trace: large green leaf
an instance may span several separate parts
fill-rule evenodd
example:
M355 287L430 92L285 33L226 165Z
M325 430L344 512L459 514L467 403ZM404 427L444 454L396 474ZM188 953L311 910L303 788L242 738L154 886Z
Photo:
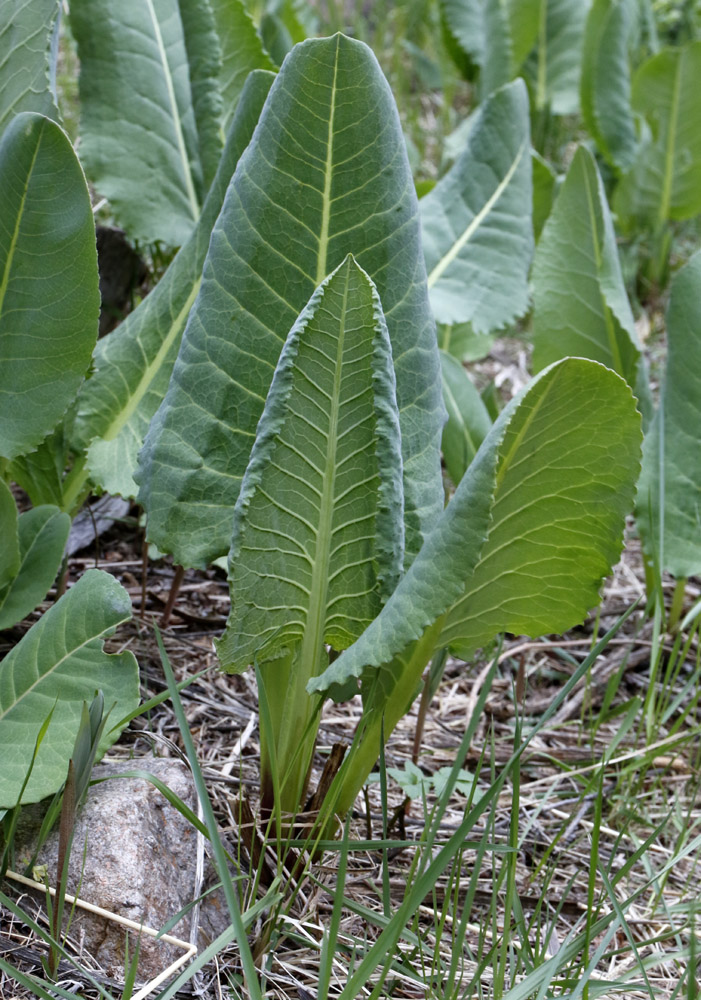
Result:
M454 484L458 484L474 458L479 447L491 427L492 422L481 396L461 363L449 354L441 351L443 397L448 416L442 435L442 450L447 471Z
M233 117L240 96L249 73L255 69L274 70L274 65L265 51L254 24L242 0L210 0L215 20L221 51L222 62L219 81L223 105L223 122L225 129Z
M518 80L498 91L484 103L470 132L465 150L452 168L419 203L431 306L437 320L442 323L471 323L476 333L486 333L505 326L523 314L528 306L528 274L533 248L531 213L523 208L530 206L532 189L528 95L523 81Z
M501 414L427 542L377 619L347 651L307 688L315 691L362 676L367 667L387 664L445 615L435 643L455 645L463 654L492 638L500 630L537 634L564 629L581 621L598 599L599 587L621 550L625 515L631 507L639 468L640 422L629 388L614 372L584 359L567 359L543 371Z
M89 0L71 0L71 27L77 41L80 61L81 131L81 159L94 186L107 198L117 219L133 238L148 242L161 240L178 247L186 241L199 217L203 194L202 168L185 41L177 0Z
M92 482L109 492L131 497L138 491L133 479L137 457L150 422L165 394L189 312L198 292L212 228L219 212L233 171L254 130L273 78L271 73L255 71L250 76L238 105L216 176L193 234L179 252L162 280L118 329L98 342L94 357L95 373L83 386L79 395L73 440L78 449L88 448L87 467Z
M26 803L37 801L57 791L63 783L80 721L83 701L90 702L97 688L104 692L105 708L112 709L101 747L103 752L117 738L119 730L112 728L139 703L138 668L132 652L105 654L102 641L131 616L131 602L125 590L108 573L91 569L36 623L0 664L0 742L3 748L3 766L0 770L0 809L16 805L31 759L38 733L49 714L53 713L22 800Z
M645 438L643 464L637 499L637 517L646 552L660 567L679 578L701 574L701 254L697 253L673 280L667 319L668 352L665 384L660 407Z
M0 456L11 459L36 447L57 423L75 395L87 369L97 336L99 297L94 224L87 185L68 138L58 125L41 115L28 112L17 115L0 138L0 380Z
M382 597L392 592L401 572L403 549L401 453L391 349L379 298L368 277L349 256L315 293L288 336L275 373L234 514L233 536L229 561L232 607L228 629L217 648L224 668L240 670L254 662L260 664L302 643L304 659L317 661L325 643L336 649L347 648L380 611Z
M415 194L395 105L375 58L364 44L341 36L305 42L294 49L274 83L253 139L240 161L212 236L200 293L190 315L165 401L153 420L140 461L141 500L148 511L150 538L184 565L204 565L229 550L231 518L264 402L285 337L317 285L351 252L376 284L383 304L395 362L403 454L407 551L413 556L443 505L438 450L443 413L434 323L429 308Z
M631 385L640 387L640 351L632 313L624 287L613 226L601 179L592 156L584 147L579 147L542 233L536 250L532 276L534 305L533 324L534 353L533 362L537 370L567 355L592 358L619 372Z
M540 110L548 108L555 114L563 115L576 113L579 109L579 94L583 39L586 20L591 0L541 0L541 4L536 49L527 67L533 83L536 108Z
M58 120L58 114L52 89L50 75L54 68L52 50L60 7L60 0L4 0L0 6L0 136L15 114L24 111L33 111Z
M602 154L610 164L622 170L627 169L634 160L638 145L631 100L631 84L629 58L630 37L638 12L638 0L594 0L587 19L583 45L581 85L581 105L584 122Z
M618 214L625 219L641 221L656 228L670 219L684 219L701 212L701 40L680 48L666 49L651 58L639 68L633 80L632 103L633 111L643 116L649 127L647 141L642 142L635 163L622 179L616 191L614 206Z
M197 128L199 157L202 169L203 190L207 191L216 173L223 145L223 136L221 127L222 111L222 98L219 85L219 78L222 68L222 55L214 16L210 0L177 0L188 62L193 111Z
M15 532L19 546L19 564L13 578L3 587L0 582L0 629L8 628L25 618L43 599L53 583L60 568L71 525L70 516L52 505L42 505L31 509L20 515L15 526Z

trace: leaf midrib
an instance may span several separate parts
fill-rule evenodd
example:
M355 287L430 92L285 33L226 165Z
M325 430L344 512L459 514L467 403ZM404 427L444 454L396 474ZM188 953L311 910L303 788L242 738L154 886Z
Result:
M333 147L335 111L340 37L336 37L336 46L327 136L327 148L325 168L324 187L322 194L322 211L321 230L319 238L319 248L315 284L317 288L328 274L327 263L329 234L331 201L331 189L333 173Z
M39 149L43 140L45 126L42 122L41 131L37 140L21 198L14 229L10 242L5 268L0 285L0 318L2 314L4 300L9 284L9 278L20 232L21 224L28 195L28 191L38 156Z

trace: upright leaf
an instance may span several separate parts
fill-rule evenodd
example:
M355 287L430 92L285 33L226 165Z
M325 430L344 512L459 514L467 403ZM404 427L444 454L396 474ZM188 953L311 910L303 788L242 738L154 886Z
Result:
M4 480L0 478L0 536L3 540L0 550L0 593L8 586L19 570L20 558L17 520L18 522L18 513L16 503L11 491Z
M665 49L647 60L638 70L633 80L632 107L634 112L643 115L649 127L649 137L641 145L634 164L621 180L616 191L614 207L621 217L657 228L670 219L685 219L701 212L701 40L681 48Z
M368 277L350 256L316 291L286 340L269 393L235 511L232 545L229 559L232 607L228 629L217 648L224 668L240 670L254 662L260 664L301 644L300 661L316 663L326 643L339 650L347 647L377 615L384 597L392 591L401 573L403 546L401 457L391 349L379 298Z
M442 448L446 468L453 483L457 485L460 481L474 458L478 449L491 427L492 422L480 394L460 362L450 355L441 351L443 397L448 415L448 419L443 429Z
M538 242L546 221L550 214L556 193L558 180L555 172L548 162L541 157L535 150L531 150L532 173L533 183L533 208L532 212L534 237Z
M15 530L19 545L19 562L16 573L6 586L0 586L0 629L8 628L25 618L44 598L54 581L60 568L71 525L70 517L52 505L42 505L28 510L19 516Z
M429 539L376 620L308 689L316 692L366 673L367 668L387 664L432 626L436 627L435 644L455 646L462 656L504 630L534 634L562 630L582 620L598 599L599 586L621 551L625 516L631 506L639 468L640 422L629 387L610 370L586 360L569 358L543 371L502 412Z
M556 115L566 115L576 113L579 109L579 96L583 38L587 14L592 0L541 0L541 7L535 53L528 65L529 74L533 82L536 108L540 110L548 108Z
M221 127L222 111L222 100L219 85L219 78L222 68L222 58L215 20L210 0L177 0L187 55L193 108L197 131L199 158L202 166L203 190L207 192L216 172L223 145L223 135Z
M321 280L352 252L377 286L384 308L395 360L403 455L407 549L413 555L443 504L438 456L442 410L434 324L429 309L418 223L418 207L396 108L375 58L364 44L341 36L305 42L294 49L274 83L253 140L240 161L212 236L200 292L190 315L168 393L149 430L138 475L153 541L184 565L203 565L228 551L233 511L269 386L286 334Z
M484 15L486 0L440 0L441 15L451 35L473 62L481 66L484 60L485 40Z
M637 497L637 518L646 553L664 569L678 578L701 574L701 254L697 253L673 279L667 319L667 338L668 348L665 384L660 407L646 436L643 454L643 466Z
M79 395L73 440L78 449L88 449L87 470L92 481L103 489L127 497L136 495L137 487L133 479L137 458L150 422L165 394L189 312L200 286L203 266L213 225L221 208L229 181L241 154L250 140L273 79L270 73L254 71L249 78L240 99L218 170L194 232L173 261L163 279L114 333L99 341L94 356L95 373L83 386Z
M612 222L600 176L592 156L584 147L579 147L541 235L535 255L532 278L534 303L533 324L534 354L532 359L537 370L567 355L592 358L619 372L631 385L639 385L640 352L632 312L625 292Z
M0 7L0 136L15 114L25 111L32 111L59 120L50 76L53 70L52 45L58 24L60 0L4 0Z
M177 0L123 0L117 6L110 0L71 0L71 27L77 42L80 61L81 133L81 159L94 186L109 200L116 217L134 239L149 242L160 240L178 247L187 240L200 213L203 190L202 169L185 42Z
M11 459L36 447L58 422L75 395L87 369L97 336L99 297L94 224L87 185L68 138L54 122L40 115L27 112L17 115L0 138L0 380L0 456Z
M581 105L584 122L602 154L611 165L625 171L634 160L638 144L631 100L631 81L629 61L630 36L637 16L638 0L594 0L588 15L584 37L581 84Z
M523 210L531 201L531 169L528 95L523 81L518 80L497 92L484 103L470 132L465 150L452 168L420 202L420 209L430 300L435 317L441 323L471 323L476 333L487 333L511 323L528 308L528 275L533 248L531 213Z
M83 701L91 701L97 688L103 690L106 710L111 710L107 731L101 742L102 753L117 737L120 730L112 728L139 703L138 668L132 652L105 654L102 641L114 632L117 626L131 617L131 601L125 590L108 573L90 569L30 630L0 664L0 741L3 747L3 766L0 770L0 808L12 808L16 803L26 774L38 733L45 719L53 712L22 801L26 803L37 801L57 791L63 783L81 715Z
M234 115L238 101L249 73L256 69L271 70L276 68L265 51L254 24L242 0L210 0L220 45L222 60L219 79L223 108L223 127L227 129Z

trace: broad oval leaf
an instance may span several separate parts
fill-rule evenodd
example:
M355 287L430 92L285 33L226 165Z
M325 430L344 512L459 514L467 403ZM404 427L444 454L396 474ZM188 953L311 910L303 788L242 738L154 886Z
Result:
M58 121L58 113L51 87L50 75L55 66L52 50L56 37L61 0L4 0L0 7L0 123L0 135L16 113L32 110Z
M19 516L16 529L19 546L19 562L16 572L5 588L0 587L0 629L8 628L25 618L43 599L53 583L60 568L71 525L70 516L52 505L42 505L29 510Z
M228 629L216 648L224 668L236 671L284 654L301 644L301 661L317 663L326 643L338 650L349 646L380 611L383 598L393 591L402 569L403 538L401 448L390 343L377 291L365 273L350 256L317 290L289 334L278 363L236 507L229 565L232 605Z
M638 69L633 80L632 103L633 111L645 117L650 130L649 140L642 143L635 162L616 188L614 208L623 219L642 221L654 228L671 219L685 219L701 212L701 40L680 48L666 49L653 56Z
M0 456L11 459L35 448L50 432L74 398L88 366L97 337L99 298L94 222L86 182L67 136L52 120L27 111L17 116L0 139L0 394Z
M0 808L12 808L17 802L30 762L38 733L49 714L53 713L22 799L23 803L34 802L54 793L63 784L81 717L83 701L90 703L97 688L103 690L106 710L112 710L101 745L102 752L116 740L120 730L111 728L137 707L139 700L138 669L133 653L108 654L103 651L103 640L132 615L130 597L110 574L90 569L30 630L0 663L0 742L3 747L3 766L0 772Z
M231 518L265 399L285 337L316 287L351 252L376 284L383 304L395 362L402 439L407 550L413 555L443 504L438 450L443 413L434 323L429 309L418 221L418 206L394 101L373 55L364 44L341 36L305 42L294 49L274 83L253 140L240 161L212 236L200 292L189 318L167 396L152 424L139 462L140 499L148 511L150 539L185 565L204 565L229 550Z
M673 278L667 317L667 361L665 383L660 406L644 442L643 465L637 497L637 518L646 553L660 568L680 578L701 574L701 450L699 443L701 422L701 253L697 253Z
M448 419L443 429L442 448L446 468L453 483L457 485L474 458L482 442L491 428L492 421L479 392L471 380L462 364L449 354L441 350L443 397L448 415Z
M533 248L531 214L523 208L531 203L532 191L528 97L524 81L518 80L493 94L482 106L469 134L465 150L452 168L419 203L431 306L439 323L471 323L476 333L486 333L506 326L524 313L528 306L528 274Z
M202 170L185 41L177 0L123 0L117 5L111 0L71 0L71 28L77 42L80 62L81 132L81 159L94 186L107 198L120 223L134 239L149 242L159 240L180 247L189 236L199 216L203 194Z
M95 373L83 386L79 394L73 437L75 448L87 450L87 469L92 481L104 490L128 497L135 496L137 487L133 479L138 454L153 416L164 397L189 313L200 286L203 266L212 229L221 208L229 181L241 154L250 140L273 79L271 73L255 71L250 76L240 100L216 176L193 234L181 249L158 285L113 333L98 342L94 355Z
M565 359L542 372L502 412L429 539L377 619L356 643L307 688L316 692L362 675L367 667L387 664L445 615L438 645L454 644L463 654L492 638L497 631L547 632L564 629L581 621L598 599L598 588L622 549L624 518L631 507L639 468L640 420L629 388L619 376L600 365L581 359Z
M583 47L581 86L581 105L584 122L602 154L611 165L625 171L634 160L638 144L631 100L631 79L628 50L638 11L637 0L594 0L587 19Z
M587 357L600 362L616 371L635 387L646 409L648 402L640 351L634 320L623 282L613 226L601 179L592 156L584 147L579 147L540 238L535 254L532 277L534 306L533 317L534 365L537 370L565 356Z

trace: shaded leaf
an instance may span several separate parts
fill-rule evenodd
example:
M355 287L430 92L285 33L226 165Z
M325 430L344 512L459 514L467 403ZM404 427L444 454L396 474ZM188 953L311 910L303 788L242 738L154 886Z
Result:
M14 496L4 480L0 479L0 536L3 540L0 550L0 594L9 584L18 571L20 563L18 532L17 524L18 518L18 513Z
M81 159L88 175L100 193L108 199L118 221L133 239L148 242L160 240L177 247L187 240L199 216L203 192L203 179L186 48L177 0L123 0L117 6L110 0L71 0L71 28L77 42L80 62L81 134Z
M220 210L228 184L239 157L249 142L273 78L270 73L254 72L249 78L238 106L216 176L193 234L181 249L158 285L111 335L99 341L94 356L95 374L82 386L72 441L77 449L88 449L87 468L93 483L108 491L128 497L136 495L137 487L133 480L137 457L151 420L165 394L189 312L198 291L212 227Z
M532 213L534 238L538 241L545 223L551 212L557 189L557 177L553 168L533 149L531 153L533 190L533 215Z
M494 94L483 105L470 131L466 148L454 166L419 203L431 305L437 320L442 323L471 323L476 333L486 333L504 326L524 313L528 305L528 274L533 245L530 213L524 210L531 200L531 169L528 97L523 81L515 81Z
M533 82L536 108L540 110L549 107L554 114L567 115L576 113L579 109L579 95L583 40L586 19L591 0L541 0L542 6L535 52L528 64L529 74Z
M0 456L11 459L36 447L54 427L75 396L87 368L97 336L99 297L94 224L87 185L66 133L50 119L28 112L17 115L0 138L0 383Z
M479 360L489 354L496 338L496 334L477 334L470 323L462 324L437 324L438 339L439 347L460 361L467 362Z
M16 528L19 545L19 563L14 577L4 588L0 586L0 629L8 628L25 618L43 599L52 585L60 568L71 525L70 516L50 504L32 508L19 516Z
M639 467L640 421L628 386L610 370L582 359L567 359L545 370L503 410L421 552L371 627L320 676L308 685L308 691L321 691L388 662L432 627L441 628L434 645L451 645L464 654L504 630L535 634L562 630L582 620L598 599L598 588L621 551L625 515L631 507Z
M403 544L401 454L391 349L378 295L369 278L350 256L318 289L288 335L276 370L234 514L233 538L229 560L232 608L227 631L216 647L223 667L238 670L284 654L301 643L300 661L317 663L325 645L345 649L378 614L383 598L392 592L401 572Z
M647 555L658 563L659 567L680 578L701 574L701 451L699 447L699 434L701 426L701 256L698 252L673 278L667 319L667 363L665 383L660 407L645 438L643 464L637 499L637 519Z
M484 438L491 428L492 422L480 395L464 368L457 360L444 352L441 353L443 396L448 415L448 419L443 429L442 450L446 467L452 481L457 485L472 461Z
M38 734L45 718L53 711L51 722L40 748L28 785L22 798L24 803L37 801L57 791L63 783L81 715L83 701L91 701L97 688L103 691L107 710L112 709L109 725L113 726L137 706L139 699L137 664L132 653L105 654L102 641L132 615L129 595L110 575L98 570L89 570L30 630L0 664L0 738L3 748L3 767L0 771L0 808L12 808L16 803ZM100 743L102 752L117 739L118 729L111 728Z
M223 109L223 127L227 129L234 115L238 101L249 73L256 69L269 70L274 71L276 67L265 51L254 24L242 0L210 0L220 45L222 62L219 80Z
M0 135L15 115L24 111L36 112L56 120L58 115L50 79L53 69L52 47L58 24L60 0L3 0L0 10Z
M685 219L701 212L701 42L694 42L682 48L664 50L649 59L637 70L633 81L632 110L644 117L649 127L648 139L642 142L634 164L621 180L616 190L614 204L617 213L624 219L640 221L655 228L670 219Z
M202 166L203 192L207 192L216 172L223 146L223 136L221 125L223 107L219 84L219 79L222 69L222 58L215 20L210 0L177 0L188 62L193 111L197 129L199 158Z
M638 11L637 0L594 0L588 15L584 37L581 84L581 106L583 119L601 153L610 164L622 170L628 169L635 157L638 144L631 101L631 78L628 52L631 33Z
M149 538L183 565L205 565L229 549L232 513L264 403L285 336L317 286L351 251L377 286L383 305L395 360L403 452L407 550L413 554L443 503L438 450L443 415L434 324L429 310L418 222L418 207L395 105L375 58L365 45L339 35L329 39L307 41L294 49L274 83L253 140L240 161L212 236L200 292L190 315L166 399L153 420L140 461L140 498L149 513Z

